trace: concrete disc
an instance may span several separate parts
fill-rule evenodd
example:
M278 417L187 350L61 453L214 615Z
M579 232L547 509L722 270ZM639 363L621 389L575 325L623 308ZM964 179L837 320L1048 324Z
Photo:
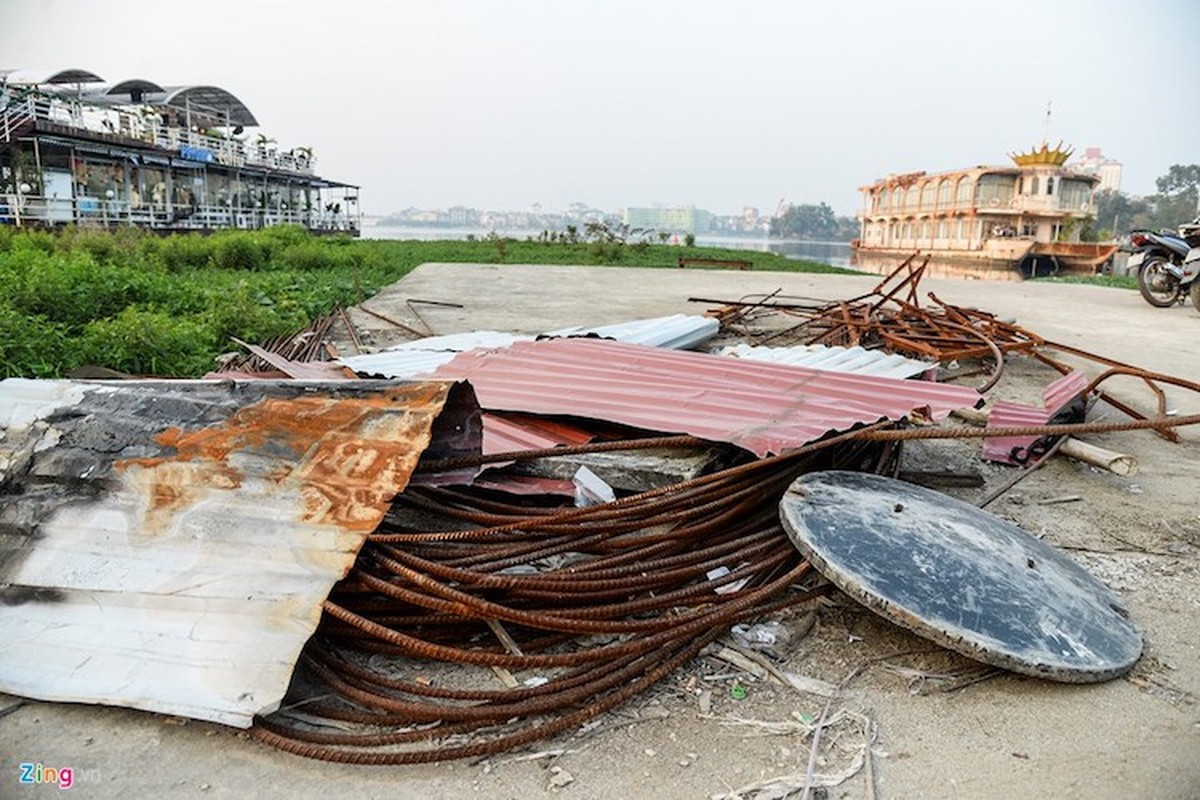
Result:
M1142 639L1119 600L1106 586L1065 555L1008 522L941 493L893 479L865 473L830 471L803 475L790 486L779 507L782 523L796 547L835 585L882 616L944 646L985 663L1025 674L1066 682L1083 683L1111 679L1128 671L1141 655Z

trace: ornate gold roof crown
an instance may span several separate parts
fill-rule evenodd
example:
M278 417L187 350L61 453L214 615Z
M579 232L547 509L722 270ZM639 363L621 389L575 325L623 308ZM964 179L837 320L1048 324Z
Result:
M1064 149L1061 140L1054 148L1050 148L1044 141L1040 148L1033 148L1027 153L1016 154L1010 153L1010 158L1019 166L1032 166L1036 165L1061 166L1068 160L1073 151L1071 147Z

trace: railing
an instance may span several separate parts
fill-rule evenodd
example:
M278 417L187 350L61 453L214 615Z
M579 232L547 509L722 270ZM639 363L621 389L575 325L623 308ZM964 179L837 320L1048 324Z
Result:
M3 109L3 113L0 117L0 142L10 142L20 129L35 119L35 111L33 98L27 98L23 100L14 101Z
M283 224L296 224L316 232L343 232L355 234L360 230L360 219L352 213L311 210L242 208L214 205L180 206L146 205L133 206L126 201L89 198L52 198L30 194L0 195L0 225L9 224L19 226L49 226L73 224L82 226L111 227L128 225L167 230L190 230L257 229Z
M257 166L312 175L316 159L305 148L296 148L291 151L280 151L269 143L249 143L164 124L158 113L129 107L99 107L68 98L48 95L31 94L11 101L0 113L0 141L7 142L24 126L34 119L85 132L117 137L154 145L163 149L180 151L181 157L193 161L214 162L229 166Z

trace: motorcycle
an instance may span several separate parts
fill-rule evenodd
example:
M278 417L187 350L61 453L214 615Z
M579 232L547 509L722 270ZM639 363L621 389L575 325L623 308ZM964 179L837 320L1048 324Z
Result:
M1200 216L1191 223L1180 226L1178 232L1165 229L1161 231L1138 230L1131 232L1130 241L1133 252L1127 263L1130 271L1136 270L1139 289L1144 299L1155 307L1168 307L1183 301L1191 294L1194 306L1200 309L1196 302L1200 295L1200 281L1195 280L1200 273Z

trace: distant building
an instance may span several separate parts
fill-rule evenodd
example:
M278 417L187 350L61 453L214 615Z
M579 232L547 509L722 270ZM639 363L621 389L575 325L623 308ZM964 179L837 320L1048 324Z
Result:
M709 232L712 216L710 212L690 206L679 207L626 208L623 214L623 221L632 227L674 232L699 234Z
M1100 179L1097 190L1116 192L1120 190L1122 170L1123 166L1121 162L1103 156L1099 147L1090 147L1085 150L1084 157L1075 159L1070 166L1078 172L1094 175Z

